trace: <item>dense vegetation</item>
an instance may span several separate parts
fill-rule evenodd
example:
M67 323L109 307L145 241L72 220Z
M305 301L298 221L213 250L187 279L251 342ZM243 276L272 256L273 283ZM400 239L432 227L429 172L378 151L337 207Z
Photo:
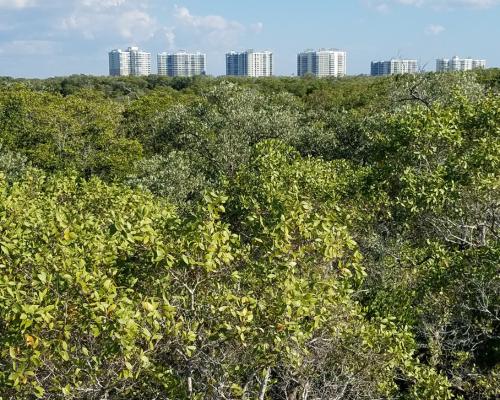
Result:
M489 70L466 74L430 74L389 78L348 78L337 80L307 78L237 79L96 78L81 76L43 80L0 79L0 399L426 399L496 399L500 394L500 70Z

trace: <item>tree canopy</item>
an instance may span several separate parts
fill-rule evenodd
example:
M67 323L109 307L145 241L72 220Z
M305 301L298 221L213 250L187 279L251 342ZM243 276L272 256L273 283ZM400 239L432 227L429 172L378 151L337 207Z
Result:
M375 78L317 79L313 78L229 79L99 78L80 76L42 80L0 80L0 399L407 399L455 399L492 400L500 396L500 186L500 102L497 70Z

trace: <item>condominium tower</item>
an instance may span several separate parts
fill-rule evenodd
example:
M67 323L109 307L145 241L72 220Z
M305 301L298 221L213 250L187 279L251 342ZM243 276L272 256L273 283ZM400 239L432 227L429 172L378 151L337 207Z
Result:
M269 51L257 52L252 50L248 50L245 52L231 52L226 54L226 75L231 76L245 76L256 77L273 76L273 53Z
M486 67L486 60L474 59L470 58L462 59L456 56L451 59L436 59L436 72L466 71Z
M312 74L318 77L326 77L330 76L337 77L341 77L346 75L346 52L338 50L328 50L322 49L317 51L311 50L307 50L297 55L297 76L303 76L308 74Z
M109 74L112 76L146 76L151 74L151 54L146 52L140 51L138 47L130 47L125 51L118 49L109 52Z
M180 77L190 77L198 75L206 75L206 55L201 53L189 53L185 51L180 51L172 54L166 53L161 53L157 55L158 74L163 76Z
M400 74L414 74L418 72L418 64L417 60L405 59L392 59L388 61L371 62L371 76L378 76Z

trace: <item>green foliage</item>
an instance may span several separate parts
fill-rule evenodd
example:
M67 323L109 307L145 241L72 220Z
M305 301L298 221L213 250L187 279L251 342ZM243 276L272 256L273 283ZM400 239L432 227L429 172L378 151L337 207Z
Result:
M345 399L458 399L489 400L499 397L500 318L499 227L500 102L497 91L497 70L460 74L424 74L373 79L365 77L340 79L292 78L104 78L80 76L43 80L0 79L0 399Z
M0 171L3 171L7 180L12 182L18 179L23 176L23 175L29 167L29 164L27 158L19 154L4 150L2 145L0 143Z
M166 156L156 155L138 162L135 167L135 173L125 181L128 185L136 187L137 186L150 191L156 195L166 198L181 209L189 208L189 205L197 201L201 197L201 193L207 186L204 177L197 169L195 164L185 153L173 151Z
M178 104L188 104L198 99L196 97L185 94L180 94L170 88L163 88L152 91L127 105L123 114L124 118L122 124L125 134L129 137L133 137L138 139L143 143L148 142L150 138L158 135L158 131L162 126L162 122L166 115Z
M117 131L120 120L120 108L117 104L105 99L96 92L82 91L77 95L64 97L47 93L36 92L20 87L0 93L0 140L4 149L15 151L24 156L35 166L49 171L66 170L75 170L86 176L97 175L108 178L121 177L132 163L141 156L141 145L137 142L119 135Z
M379 205L385 216L376 230L384 229L374 234L383 245L371 250L374 264L369 286L376 297L367 299L370 309L375 315L395 315L402 323L411 325L420 343L421 358L434 368L445 372L454 386L454 393L469 398L490 398L480 393L491 393L498 381L495 365L498 361L499 272L498 259L499 244L498 235L500 136L500 102L497 96L480 96L475 100L457 95L447 105L435 104L431 108L421 107L406 110L389 118L383 132L376 134L373 158L376 168L372 169L371 181L379 182L373 189L382 194Z
M156 93L141 100L132 106L131 117L137 108L141 109L152 100L157 105L153 108L148 107L155 115L143 121L146 125L142 124L138 130L132 129L133 137L140 139L148 153L167 155L172 151L182 151L209 182L218 182L222 177L234 175L240 166L248 161L253 145L265 139L276 138L287 140L300 128L299 122L300 116L296 109L296 100L288 95L265 96L254 90L239 87L231 83L223 82L218 85L202 92L197 102L190 101L186 104L182 102L170 108L171 100L166 97L156 100Z
M128 392L138 385L133 378L148 362L148 357L161 334L160 325L155 325L147 306L139 307L155 301L135 288L141 276L132 277L126 273L130 258L140 260L146 268L140 274L146 274L151 259L142 256L155 247L155 230L175 224L175 215L167 208L160 209L153 204L149 196L121 188L104 186L100 181L81 182L74 178L47 178L40 174L29 174L24 180L9 187L2 185L0 208L0 224L2 233L0 261L1 276L0 281L1 338L0 353L0 384L2 396L21 398L30 396L62 398L88 396L94 398L110 393Z
M497 93L499 93L500 89L500 68L494 68L492 69L484 69L476 70L475 73L477 77L478 82L485 86L487 89L491 89Z
M476 75L469 72L455 72L451 73L434 73L414 75L396 75L394 79L391 83L392 87L389 91L393 103L393 107L400 108L412 103L415 103L429 107L436 103L443 105L447 105L454 102L457 94L473 101L481 98L484 94L484 86L479 83Z

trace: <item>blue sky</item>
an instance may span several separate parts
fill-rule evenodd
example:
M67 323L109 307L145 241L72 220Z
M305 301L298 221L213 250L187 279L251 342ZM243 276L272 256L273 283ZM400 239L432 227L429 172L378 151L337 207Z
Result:
M436 57L467 56L487 59L488 66L500 66L500 0L250 0L0 0L0 74L19 77L43 77L82 73L87 74L106 75L108 71L107 53L110 49L137 45L153 54L153 70L157 52L182 49L207 52L208 74L218 75L224 73L224 53L229 50L243 50L249 48L274 51L275 56L275 75L290 75L296 72L296 53L307 48L340 48L348 51L348 74L353 75L369 72L370 61L395 57L417 58L429 70L433 70Z

